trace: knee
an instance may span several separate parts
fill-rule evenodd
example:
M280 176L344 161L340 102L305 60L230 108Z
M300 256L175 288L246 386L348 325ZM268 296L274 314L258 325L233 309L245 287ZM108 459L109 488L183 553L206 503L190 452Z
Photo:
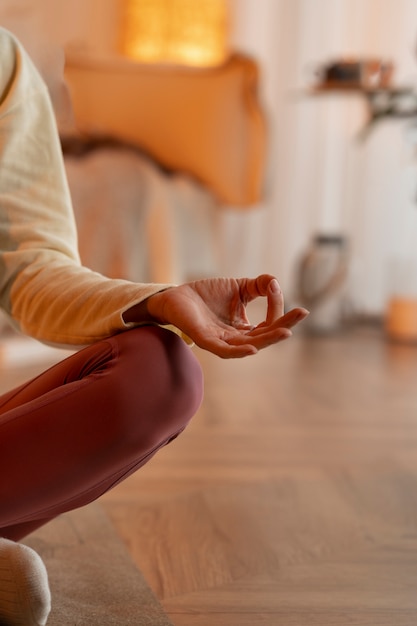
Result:
M197 411L201 403L203 395L203 377L201 367L192 350L179 336L172 332L159 328L154 328L158 345L153 353L157 355L157 363L155 367L157 374L157 388L156 395L160 398L167 413L172 413L175 422L179 419L179 425L182 429Z
M119 349L124 371L127 377L123 377L120 388L124 407L124 414L129 416L126 425L128 429L126 436L130 443L149 450L164 444L174 437L185 428L200 406L203 395L203 377L201 368L191 348L177 335L159 327L142 327L119 335ZM128 391L125 386L128 379L130 381Z

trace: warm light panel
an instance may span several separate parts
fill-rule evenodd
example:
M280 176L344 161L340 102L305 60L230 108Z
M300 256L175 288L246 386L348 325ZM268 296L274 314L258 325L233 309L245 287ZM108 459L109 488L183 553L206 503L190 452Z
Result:
M227 0L125 0L125 13L123 39L123 53L136 60L151 63L168 63L201 66L218 65L224 61L227 53L227 33L228 29Z

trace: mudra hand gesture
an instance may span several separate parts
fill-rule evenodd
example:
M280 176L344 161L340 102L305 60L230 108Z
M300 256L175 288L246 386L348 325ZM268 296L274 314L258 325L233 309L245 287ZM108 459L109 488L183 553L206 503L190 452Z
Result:
M152 296L143 303L140 317L144 317L162 324L173 324L191 338L196 345L223 358L235 358L256 354L259 350L288 338L292 334L290 329L307 316L309 312L301 308L295 308L284 314L284 300L282 292L276 279L272 275L263 274L254 279L215 278L199 280L168 289ZM264 321L255 326L251 325L246 313L246 305L258 297L266 297L266 316ZM133 308L126 317L126 321L138 321Z

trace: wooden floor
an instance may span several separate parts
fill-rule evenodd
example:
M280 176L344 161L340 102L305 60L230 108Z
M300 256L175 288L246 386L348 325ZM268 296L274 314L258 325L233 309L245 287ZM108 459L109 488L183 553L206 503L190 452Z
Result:
M175 626L417 626L417 347L390 344L377 328L367 327L330 338L305 337L298 329L292 340L241 361L224 361L196 349L205 372L206 390L203 406L187 430L139 472L102 498L101 502ZM2 386L10 386L11 379L2 375Z
M298 331L292 340L242 361L224 361L197 350L206 378L205 400L197 416L181 437L161 452L150 464L101 499L104 507L175 626L353 626L417 626L417 347L389 344L377 328L364 328L331 338L307 338Z

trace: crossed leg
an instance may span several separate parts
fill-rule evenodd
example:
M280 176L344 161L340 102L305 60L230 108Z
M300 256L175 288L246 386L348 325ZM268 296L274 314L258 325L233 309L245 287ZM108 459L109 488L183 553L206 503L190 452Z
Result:
M124 332L81 350L20 387L0 396L0 536L16 541L61 513L84 505L95 499L143 465L161 448L181 432L199 407L203 387L201 370L190 348L175 333L153 326L146 326Z

